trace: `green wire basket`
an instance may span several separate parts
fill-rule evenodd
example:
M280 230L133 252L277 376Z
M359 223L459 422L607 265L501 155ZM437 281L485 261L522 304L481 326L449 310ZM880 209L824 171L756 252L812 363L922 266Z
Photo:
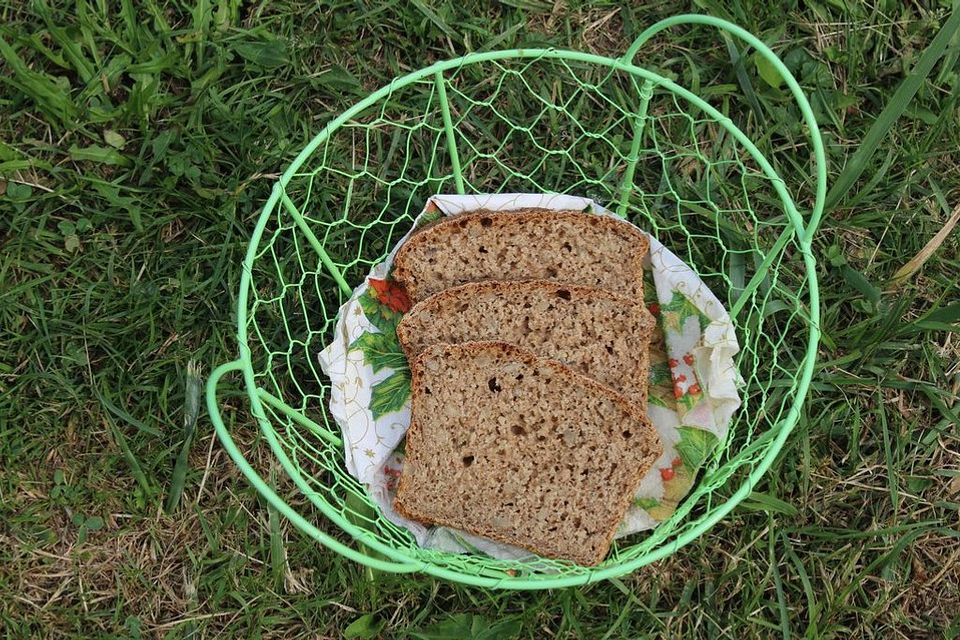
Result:
M710 16L682 15L659 22L642 33L621 59L544 48L477 53L438 63L396 79L335 118L303 150L278 180L253 232L243 267L237 311L238 359L215 369L208 382L207 403L219 438L239 468L271 505L317 542L361 564L387 572L420 572L476 586L522 589L557 588L620 576L671 554L707 531L754 489L796 423L812 376L819 335L818 288L811 242L823 210L826 182L824 150L812 110L796 80L770 49L743 28ZM368 272L408 230L429 195L451 193L558 192L589 197L648 230L692 267L726 306L737 329L741 350L735 359L746 386L728 435L706 460L698 482L670 518L651 531L616 541L604 563L590 569L562 561L540 560L535 564L422 549L409 532L385 519L344 465L340 432L327 410L329 382L320 371L317 356L331 337L337 311ZM639 50L655 33L679 24L710 25L744 40L780 73L800 108L815 160L815 194L812 212L805 222L785 182L747 134L706 100L666 78L633 63ZM245 459L220 415L217 386L222 375L241 371L251 409L274 456L301 495L288 488L281 497Z

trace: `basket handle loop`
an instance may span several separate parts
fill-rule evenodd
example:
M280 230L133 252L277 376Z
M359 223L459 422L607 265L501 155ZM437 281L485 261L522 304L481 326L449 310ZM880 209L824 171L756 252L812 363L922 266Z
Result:
M822 137L810 104L798 82L777 55L756 36L739 26L726 20L707 15L691 14L683 14L664 19L647 28L634 41L621 59L625 64L633 64L633 60L641 47L652 37L659 32L676 25L682 24L705 25L715 27L738 37L750 45L778 71L791 91L802 113L812 147L816 183L814 204L802 241L809 243L821 220L825 204L827 185L826 161Z
M381 571L397 573L417 571L421 568L421 564L399 563L370 557L340 542L319 529L290 507L253 468L240 451L228 431L220 414L217 396L217 386L221 377L230 372L241 371L247 366L243 360L236 360L221 365L212 371L206 385L207 408L219 439L231 458L247 479L268 502L302 531L306 533L326 547L354 561Z

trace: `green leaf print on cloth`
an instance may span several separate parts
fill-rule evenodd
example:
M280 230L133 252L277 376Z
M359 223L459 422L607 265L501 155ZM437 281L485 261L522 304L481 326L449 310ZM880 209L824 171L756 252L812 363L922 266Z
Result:
M380 333L364 332L350 343L348 351L360 350L363 354L365 363L376 373L385 368L394 371L389 376L372 387L369 408L374 420L403 408L410 395L410 376L407 361L396 335L396 327L405 312L410 309L411 303L404 289L390 278L384 279L368 278L369 289L358 299L364 315Z
M677 290L673 290L671 300L665 304L660 305L660 311L662 315L665 328L673 332L681 332L686 321L690 318L697 318L700 324L701 329L710 324L710 319L681 292Z
M690 470L697 470L703 463L709 454L717 444L717 437L708 431L702 429L680 426L678 430L680 438L675 447L685 467Z
M652 363L649 372L649 385L672 385L672 377L669 365L665 362L659 362L657 363Z
M375 373L386 367L395 370L407 369L407 360L399 345L395 334L377 333L366 332L362 334L350 344L349 350L359 350L363 352L366 363L370 365Z
M669 357L667 363L671 373L677 414L681 420L703 399L703 390L694 371L694 358L691 352L711 320L681 291L675 289L670 291L670 300L657 307L659 326L665 338L665 350L675 357Z
M655 508L660 505L658 499L647 497L642 497L634 500L634 505L638 507L646 510L650 510Z
M384 380L373 386L371 396L370 409L374 419L378 419L382 416L400 410L410 395L410 377L407 370L396 371Z

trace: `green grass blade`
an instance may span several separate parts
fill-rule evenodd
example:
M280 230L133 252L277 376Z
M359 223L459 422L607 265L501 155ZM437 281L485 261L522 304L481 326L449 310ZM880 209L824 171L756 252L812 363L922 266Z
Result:
M897 469L894 464L890 430L889 427L885 407L882 396L878 396L877 401L877 412L878 422L881 428L884 456L887 472L887 479L889 491L889 495L895 514L899 509L899 486Z
M69 92L59 83L46 74L32 70L4 38L0 35L0 56L8 70L13 72L12 77L5 73L0 76L0 84L5 83L29 97L46 116L59 122L62 127L67 128L74 126L79 110L69 98Z
M164 509L167 514L173 513L179 504L185 485L187 471L189 466L189 453L193 438L185 440L176 460L171 478L171 483Z
M128 464L135 479L143 491L145 496L150 496L153 492L153 488L142 468L138 460L131 450L127 441L121 430L117 426L109 415L105 415L104 420Z
M807 604L807 616L808 624L804 634L805 637L819 637L817 621L819 613L819 605L809 576L802 562L793 548L787 535L781 531L779 536L788 558L792 564L796 573L800 580Z
M49 7L46 2L35 2L32 7L42 19L46 25L49 38L61 49L63 56L84 84L90 82L95 72L93 63L87 59L75 37L64 28L57 25Z
M877 569L897 560L900 554L918 538L923 535L931 533L940 529L929 530L919 529L915 529L905 535L896 542L889 551L877 557L873 560L854 578L850 582L838 596L838 600L842 601L848 597L851 593L860 588L864 577L869 575Z
M281 592L283 588L286 565L286 557L280 520L280 515L277 509L271 505L267 505L268 512L270 547L270 555L271 573L273 581L273 587L277 592ZM271 484L275 485L275 480L273 471L271 471Z
M790 614L787 604L787 600L784 592L783 583L775 551L775 546L776 536L773 532L776 526L775 520L771 517L769 521L771 530L768 535L768 558L773 576L776 594L781 634L784 640L789 640L793 637L790 621Z
M899 86L871 127L858 148L835 181L827 196L825 208L829 209L837 205L852 187L866 169L868 163L893 126L904 112L944 52L951 39L960 27L960 3L955 3L952 14L940 31L923 53L918 62Z
M731 64L735 70L738 82L744 94L746 100L758 119L763 119L763 113L751 81L748 75L744 58L731 37L724 33L722 35L730 58Z
M777 513L789 516L796 516L798 513L796 507L778 498L767 494L752 491L748 498L743 501L738 507L743 509L754 511L763 511L769 513Z
M449 37L459 40L459 37L453 29L443 20L437 12L421 0L411 0L411 4L444 33Z
M174 466L172 475L170 488L164 510L169 514L174 512L179 504L185 486L187 473L189 469L189 454L193 443L196 423L199 414L201 383L199 367L191 360L187 366L185 386L184 417L184 440Z
M135 418L127 412L114 404L101 392L97 389L96 393L102 405L111 413L131 425L144 432L154 436L161 437L162 433L158 429L154 428Z

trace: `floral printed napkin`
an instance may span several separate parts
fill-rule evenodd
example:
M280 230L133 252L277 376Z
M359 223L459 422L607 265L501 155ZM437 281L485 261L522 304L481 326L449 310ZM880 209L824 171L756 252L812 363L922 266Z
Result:
M648 414L663 442L665 452L642 481L617 537L648 529L670 516L691 487L701 465L726 434L730 420L740 403L737 389L741 381L732 357L739 351L733 325L725 309L697 275L654 237L650 236L650 250L645 268L645 303L658 321L652 344ZM410 381L407 363L396 336L396 325L412 304L403 289L389 277L395 250L410 236L409 232L382 263L377 264L340 310L333 339L319 355L320 364L331 381L330 411L343 431L346 469L366 486L386 517L410 530L422 546L456 552L478 552L509 560L529 556L529 552L442 527L429 527L401 518L391 506L403 458L403 438L410 421ZM440 195L430 198L410 232L445 215L450 216L477 209L504 210L532 207L584 211L585 215L614 215L588 199L556 194L498 194L490 195Z

